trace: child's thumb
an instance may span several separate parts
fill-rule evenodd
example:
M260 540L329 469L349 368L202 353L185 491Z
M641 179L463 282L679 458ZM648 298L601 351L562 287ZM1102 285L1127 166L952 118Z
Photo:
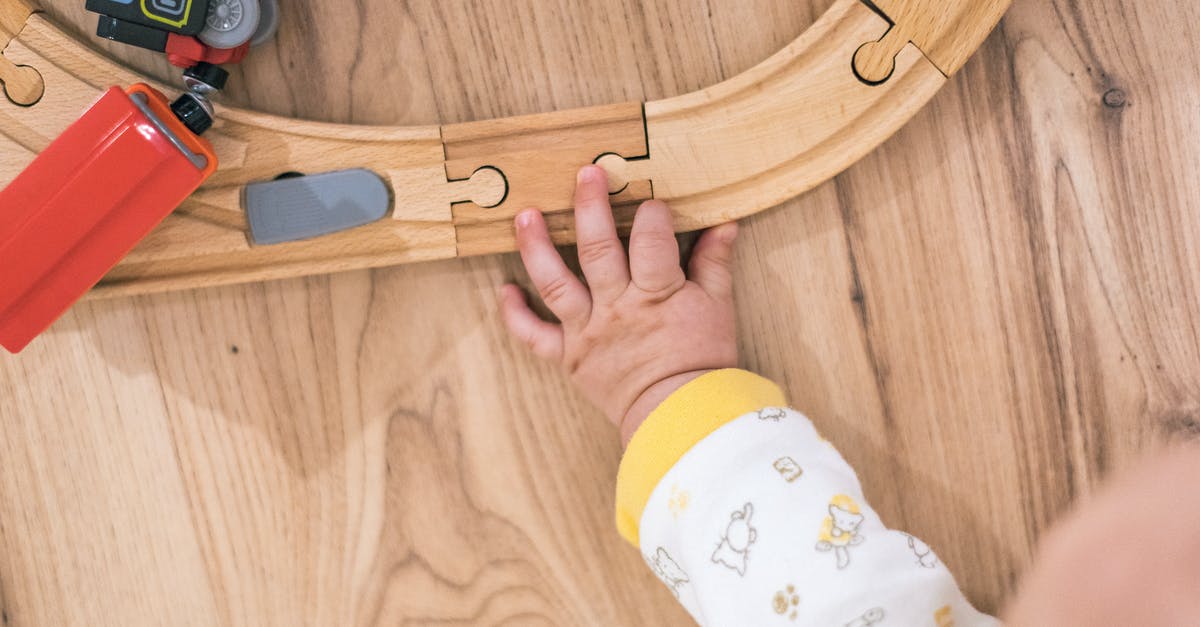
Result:
M731 299L733 294L733 283L732 266L735 241L739 231L737 223L729 223L709 229L702 234L694 248L689 265L689 278L700 286L711 296L725 300Z

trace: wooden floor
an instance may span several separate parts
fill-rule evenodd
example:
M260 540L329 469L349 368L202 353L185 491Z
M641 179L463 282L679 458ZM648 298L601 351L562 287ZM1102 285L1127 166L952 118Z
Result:
M619 449L616 434L557 374L506 339L492 298L497 286L522 273L512 255L82 305L19 358L0 356L0 616L6 625L685 625L686 617L612 527L612 494ZM737 264L744 365L779 380L856 467L886 522L921 535L936 548L978 606L994 611L1006 600L1044 530L1097 481L1160 441L1200 436L1200 182L1200 51L1191 43L1200 5L1189 0L1019 0L980 53L904 131L847 173L804 197L748 221ZM829 0L506 2L362 0L290 4L277 44L259 51L233 80L228 100L265 111L323 120L404 124L458 121L679 94L740 72L786 44L826 9ZM55 1L51 13L89 31L95 23L71 3ZM125 53L136 66L169 77L161 60Z

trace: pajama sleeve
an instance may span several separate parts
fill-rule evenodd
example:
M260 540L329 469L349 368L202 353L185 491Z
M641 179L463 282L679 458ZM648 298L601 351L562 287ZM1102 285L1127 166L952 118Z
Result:
M803 415L786 407L784 396L775 384L743 370L724 370L707 374L680 388L648 417L630 442L618 474L617 523L621 535L640 548L649 567L701 625L726 626L765 625L805 625L863 627L871 625L957 627L998 624L996 620L975 610L962 594L952 576L927 545L911 535L888 529L866 502L854 471Z

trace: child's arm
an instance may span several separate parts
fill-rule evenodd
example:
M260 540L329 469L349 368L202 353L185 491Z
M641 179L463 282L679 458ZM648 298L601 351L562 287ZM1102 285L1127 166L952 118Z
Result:
M581 390L617 424L628 447L618 476L617 525L622 535L640 547L649 566L702 625L802 624L825 625L991 625L995 620L977 613L963 597L950 574L924 543L909 535L887 529L866 503L854 472L805 417L789 409L781 391L771 382L735 368L737 359L730 270L736 224L709 229L698 241L685 277L668 207L660 202L645 202L636 215L627 255L615 232L603 169L589 166L580 172L575 211L580 259L587 286L573 275L553 247L540 214L529 210L516 218L521 256L539 293L562 324L544 322L529 309L518 287L506 286L500 298L508 328L538 355L563 364Z

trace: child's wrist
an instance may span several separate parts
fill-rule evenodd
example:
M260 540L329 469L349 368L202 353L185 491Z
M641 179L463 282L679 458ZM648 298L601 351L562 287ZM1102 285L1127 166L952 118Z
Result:
M622 419L619 427L623 447L627 446L638 429L654 410L676 391L688 383L706 374L714 371L714 369L703 369L679 374L668 377L647 388L635 401Z

